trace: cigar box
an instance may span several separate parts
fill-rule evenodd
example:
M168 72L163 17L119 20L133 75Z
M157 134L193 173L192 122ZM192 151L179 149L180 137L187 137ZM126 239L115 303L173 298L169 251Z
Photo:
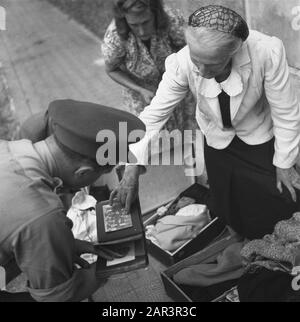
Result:
M115 254L119 255L111 260L107 260L99 256L96 265L96 274L98 278L106 278L112 275L128 272L137 269L146 267L148 264L148 256L145 237L144 228L141 217L139 201L138 201L133 205L129 214L124 214L122 207L111 207L108 200L97 204L96 209L97 224L98 242L96 246L102 249L111 251L111 254Z

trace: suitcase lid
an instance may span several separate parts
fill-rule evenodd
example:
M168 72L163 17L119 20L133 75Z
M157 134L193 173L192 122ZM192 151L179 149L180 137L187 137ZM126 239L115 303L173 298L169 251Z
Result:
M142 214L144 215L166 204L175 199L178 195L189 187L195 182L195 178L193 177L186 176L184 166L148 166L146 174L140 176L139 195L139 199L140 201Z

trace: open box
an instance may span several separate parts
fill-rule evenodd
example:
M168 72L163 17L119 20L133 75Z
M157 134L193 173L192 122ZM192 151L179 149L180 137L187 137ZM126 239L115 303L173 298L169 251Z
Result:
M204 249L170 267L160 274L162 279L167 295L177 302L227 302L234 302L228 299L228 295L236 295L236 290L235 286L237 281L233 280L223 283L222 287L214 291L215 295L208 294L206 288L186 287L178 284L173 280L173 276L183 268L201 263L209 262L213 258L229 246L239 241L239 237L230 233L228 229L225 229L220 237L213 243ZM196 299L192 289L197 291L197 299Z
M157 209L163 206L167 205L171 206L183 197L189 197L195 199L197 203L208 205L208 189L205 187L195 182L195 177L187 177L184 166L151 166L147 168L147 173L140 177L139 198L141 206L141 211L143 218L145 227L149 225L155 224L159 217L157 213ZM165 265L169 266L199 251L218 238L226 226L218 218L214 218L211 214L211 222L201 230L201 232L193 239L189 241L173 252L166 251L156 244L149 240L147 240L148 249L149 253ZM122 179L124 168L119 168L117 172L118 180Z
M133 205L129 214L124 215L122 208L115 208L111 207L109 201L99 202L96 206L97 229L98 239L98 243L94 247L105 247L120 254L120 256L109 261L102 257L98 256L96 267L96 275L99 279L108 277L112 275L128 272L137 269L148 267L148 256L145 237L144 227L141 218L140 205L138 199Z
M148 249L150 253L164 264L168 266L172 265L193 254L199 251L204 248L218 238L225 228L225 226L218 218L214 218L211 214L211 220L197 235L197 236L190 240L174 251L172 252L162 249L159 245L152 241L148 240ZM204 204L208 205L208 198L209 192L207 188L196 183L195 183L178 195L172 202L168 204L168 207L172 207L172 205L177 203L180 198L184 197L189 197L194 199L197 203ZM143 222L145 227L149 225L155 225L157 221L160 217L159 213L155 212L150 218Z

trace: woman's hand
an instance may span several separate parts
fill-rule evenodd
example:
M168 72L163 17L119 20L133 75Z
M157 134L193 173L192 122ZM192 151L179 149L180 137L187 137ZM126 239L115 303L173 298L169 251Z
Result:
M146 89L142 89L141 88L140 93L143 97L146 104L149 105L154 97L155 96L155 92L154 94L153 92Z
M140 171L140 167L138 166L127 166L124 175L117 188L113 190L110 196L110 204L113 205L115 201L119 203L123 206L125 206L125 211L128 213L130 209L132 203L136 200L138 193L138 186Z
M300 190L300 177L297 171L293 167L288 169L277 168L277 187L281 194L283 190L282 188L282 184L284 184L290 192L293 200L295 202L297 201L297 197L296 195L295 188Z

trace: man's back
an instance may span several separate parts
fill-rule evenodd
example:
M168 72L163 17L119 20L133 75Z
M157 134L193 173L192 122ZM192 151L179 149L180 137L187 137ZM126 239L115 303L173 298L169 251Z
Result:
M0 265L4 265L13 258L15 249L20 241L20 236L26 234L26 229L38 221L43 221L42 217L54 212L63 212L63 206L59 198L53 191L55 187L55 180L51 178L46 168L31 142L26 140L12 142L0 141L0 153L1 157L0 162L0 237Z

